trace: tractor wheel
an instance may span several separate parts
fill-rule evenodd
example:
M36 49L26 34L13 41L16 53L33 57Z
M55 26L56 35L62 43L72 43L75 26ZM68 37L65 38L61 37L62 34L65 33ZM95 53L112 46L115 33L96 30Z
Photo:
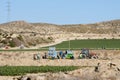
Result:
M61 56L57 55L57 59L60 59L60 57Z
M82 54L82 58L85 59L88 57L84 54Z
M81 53L78 58L79 59L83 59L81 58L83 57Z
M74 56L71 56L70 59L74 59Z
M96 55L94 55L90 58L93 59L98 59L98 56Z

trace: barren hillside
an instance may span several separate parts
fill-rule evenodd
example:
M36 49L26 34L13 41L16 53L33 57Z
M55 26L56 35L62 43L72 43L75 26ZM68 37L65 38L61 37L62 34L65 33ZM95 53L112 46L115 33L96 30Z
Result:
M120 31L120 20L112 20L114 21L109 21L103 22L92 24L79 24L63 25L50 24L46 23L30 23L23 21L15 21L7 23L1 24L0 25L0 29L5 30L3 31L13 32L11 31L16 32L25 32L23 31L30 32L39 32L37 33L44 32L46 29L49 33L49 31L52 32L59 32L64 31L62 32L66 32L70 31L68 32L79 33L87 33L85 32L92 33L96 33L100 34L103 33L101 34L106 33L119 33Z
M20 44L24 44L24 45L29 47L30 46L34 46L38 44L42 44L54 42L60 42L68 39L68 38L72 39L76 39L76 38L80 39L84 39L93 38L91 39L98 38L120 38L120 20L115 20L111 21L103 22L92 24L82 24L60 25L44 23L30 23L23 21L15 21L7 23L0 24L0 46L11 45L14 47L16 46L20 46Z

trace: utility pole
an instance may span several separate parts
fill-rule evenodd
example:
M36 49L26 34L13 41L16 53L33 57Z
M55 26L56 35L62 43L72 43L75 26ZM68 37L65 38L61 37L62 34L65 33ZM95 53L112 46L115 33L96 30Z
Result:
M70 37L68 38L69 40L69 51L70 49ZM68 31L70 34L70 27L69 29L68 27L69 31Z
M10 0L7 0L7 22L10 22L11 17L10 19L11 13L11 4ZM14 29L12 28L11 28L11 29L12 34Z
M69 39L69 51L70 49L70 37Z
M10 22L10 18L11 6L10 0L8 0L7 3L7 22Z

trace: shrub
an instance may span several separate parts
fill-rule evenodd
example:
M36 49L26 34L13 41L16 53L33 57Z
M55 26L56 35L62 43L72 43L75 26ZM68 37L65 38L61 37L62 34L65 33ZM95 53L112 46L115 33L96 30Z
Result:
M53 40L53 37L48 37L49 40Z
M9 41L9 46L11 47L15 47L16 46L14 41Z
M23 38L20 34L17 38L21 41L23 41Z

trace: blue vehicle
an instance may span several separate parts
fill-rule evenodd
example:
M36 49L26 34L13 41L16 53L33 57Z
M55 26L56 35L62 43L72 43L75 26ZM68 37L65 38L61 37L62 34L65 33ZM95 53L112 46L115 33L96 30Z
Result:
M48 56L48 58L52 59L51 58L53 59L58 58L57 55L56 48L54 47L49 47Z
M95 53L90 53L89 49L83 48L80 54L79 55L79 59L98 59L98 55Z

